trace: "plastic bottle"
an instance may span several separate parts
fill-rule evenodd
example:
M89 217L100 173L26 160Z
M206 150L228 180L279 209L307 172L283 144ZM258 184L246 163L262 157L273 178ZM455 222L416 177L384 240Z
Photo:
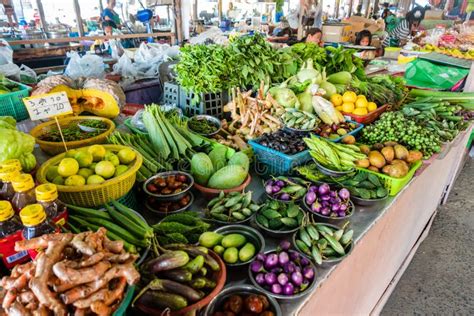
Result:
M24 227L22 231L22 238L27 240L47 234L50 234L59 232L58 227L47 218L46 213L42 205L38 204L30 204L22 209L20 212L20 217ZM33 249L27 250L32 260L37 256L37 251Z
M35 189L35 184L33 179L30 174L21 174L13 179L12 182L15 193L14 197L12 199L12 205L15 211L19 212L26 206L31 204L36 203Z
M12 180L20 175L20 172L16 167L12 166L8 166L6 167L0 167L0 178L2 181L2 185L0 191L0 199L3 200L11 201L12 200L15 193L12 183Z
M61 226L66 225L68 215L66 205L58 199L57 185L50 183L40 185L35 189L36 199L38 203L42 205L46 213L47 217L53 221L56 225Z
M8 201L0 201L0 253L2 257L3 263L6 268L11 269L16 265L25 262L30 259L27 251L16 252L14 249L16 242L22 240L22 229L23 227L18 217L15 213L10 202Z

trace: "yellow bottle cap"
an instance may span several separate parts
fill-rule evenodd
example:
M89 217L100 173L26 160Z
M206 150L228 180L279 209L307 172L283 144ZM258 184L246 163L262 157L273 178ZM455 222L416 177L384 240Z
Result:
M38 186L35 190L37 202L50 202L54 201L59 198L58 197L58 193L56 185L51 183L46 183L48 184L43 184Z
M1 200L0 203L0 222L3 222L9 220L14 215L14 211L10 202L9 201Z
M14 188L15 192L25 192L30 190L34 188L35 186L34 180L30 174L20 174L20 175L12 179L13 190Z
M20 175L20 172L16 167L12 166L6 166L4 167L0 167L0 180L2 180L4 182L12 182L12 180Z
M32 204L23 208L20 212L20 217L22 222L24 226L28 226L29 227L38 225L43 222L46 218L46 214L42 205L38 204Z
M17 171L21 171L22 169L20 161L17 159L9 159L4 161L0 164L2 167L13 166L15 167L19 170Z

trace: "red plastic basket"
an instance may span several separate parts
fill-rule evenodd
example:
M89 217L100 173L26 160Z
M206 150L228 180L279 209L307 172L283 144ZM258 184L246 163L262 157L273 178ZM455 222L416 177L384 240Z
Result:
M366 115L361 116L359 115L355 115L351 113L347 113L343 112L343 115L351 118L351 120L361 123L365 125L369 124L376 120L382 113L386 111L388 104L387 104L378 108L374 111Z

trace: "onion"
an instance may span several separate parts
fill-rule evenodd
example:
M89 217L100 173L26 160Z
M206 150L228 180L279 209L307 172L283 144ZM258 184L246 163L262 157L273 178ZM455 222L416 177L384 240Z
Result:
M344 200L348 200L350 197L350 193L348 189L344 188L340 190L338 194L340 198Z
M315 192L308 192L306 195L305 200L306 198L306 202L308 205L312 205L315 202L317 197Z
M277 278L278 283L283 286L288 283L289 280L288 277L285 273L280 273Z
M291 198L291 197L288 193L284 193L278 198L285 201L289 201Z
M314 274L314 269L310 266L306 266L303 270L303 274L304 278L308 280L312 280L314 278L315 272Z
M266 283L265 276L263 273L258 273L255 277L255 281L260 285L264 285Z
M277 180L275 183L275 185L281 187L279 188L285 187L286 183L285 182L281 180Z
M273 194L278 193L281 189L282 188L276 185L275 184L272 188L272 192Z
M270 254L266 257L265 264L265 268L269 270L270 269L276 267L276 266L278 263L278 255L273 253L274 254Z
M271 292L275 294L281 294L282 290L282 288L280 284L276 283L274 284L273 284L271 288Z
M263 253L258 253L256 257L256 260L263 261L267 260L266 259L266 255Z
M278 256L279 258L279 263L280 265L284 265L285 263L289 262L289 256L287 252L283 251L281 252L280 252Z
M299 286L302 284L303 280L303 276L301 272L297 271L296 271L291 274L291 280L294 285Z
M250 265L251 271L255 273L257 273L263 271L263 264L262 262L257 260L258 261L253 261Z
M264 277L265 279L265 281L267 285L271 285L277 282L277 278L276 274L272 273L265 273Z
M283 293L284 295L288 295L289 296L294 295L295 289L292 283L289 282L283 286Z
M330 190L330 186L326 183L323 183L323 184L319 186L318 191L319 194L321 195L325 195L329 194Z
M267 194L272 194L273 192L273 186L271 184L267 184L265 187L265 190Z
M294 263L290 261L291 262L287 262L283 267L283 270L287 273L293 273L295 271L295 267L296 267Z
M291 247L291 243L287 240L284 240L280 242L279 247L281 250L286 251Z

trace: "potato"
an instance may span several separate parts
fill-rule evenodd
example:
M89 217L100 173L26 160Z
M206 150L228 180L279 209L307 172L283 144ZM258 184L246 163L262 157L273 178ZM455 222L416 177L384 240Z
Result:
M368 168L370 165L370 163L368 159L363 159L355 161L355 165L358 167L363 168Z
M386 162L384 156L378 151L374 150L369 153L368 157L370 164L378 168L383 168L381 167L385 166Z
M380 172L380 171L377 167L373 166L370 166L366 169L376 172Z
M366 145L360 145L360 149L362 153L368 155L370 151L370 147Z
M401 178L405 176L408 172L408 170L409 170L407 166L403 164L396 164L389 167L391 167L388 173L389 176L392 177L397 178Z
M423 157L422 153L419 151L409 151L408 154L406 161L409 163L414 163L422 159Z
M346 144L355 144L356 140L354 136L350 135L346 135L348 136L345 136L342 140L343 143Z
M382 147L381 153L384 157L387 162L389 163L394 159L395 153L394 148L391 146L387 146L383 148Z
M394 145L395 155L396 159L404 160L406 159L408 155L408 151L407 148L401 145L396 145L395 147Z

